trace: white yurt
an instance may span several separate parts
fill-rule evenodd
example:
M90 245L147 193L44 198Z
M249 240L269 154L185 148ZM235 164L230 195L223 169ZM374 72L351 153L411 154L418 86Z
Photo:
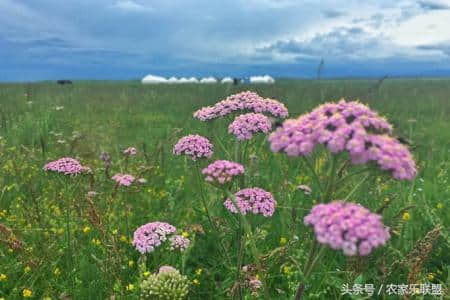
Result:
M271 84L275 83L275 79L272 77L268 75L265 75L264 77L267 83Z
M210 84L213 83L217 83L217 80L213 77L204 77L206 78L202 78L200 81L200 83Z
M140 81L144 84L155 84L166 83L167 81L167 79L163 77L149 74L149 75L146 76Z
M174 83L178 83L178 78L174 77L170 77L167 81L167 83L174 84Z
M250 83L257 84L271 84L275 83L275 79L268 75L263 75L265 76L251 76L250 79Z
M234 82L233 78L229 77L224 77L221 81L222 84L227 84L232 83Z

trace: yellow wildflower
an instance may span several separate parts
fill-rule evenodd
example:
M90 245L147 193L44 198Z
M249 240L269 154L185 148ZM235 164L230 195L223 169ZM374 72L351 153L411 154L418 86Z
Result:
M182 234L183 237L188 238L189 237L189 233L185 231L183 231Z
M133 260L129 260L128 262L128 266L131 267L135 266L134 265L134 261Z
M127 285L126 288L127 291L131 291L134 290L134 285L130 283L130 284Z
M22 295L23 293L23 297L26 298L30 298L32 295L32 291L28 289L24 289Z
M92 230L91 229L89 226L85 226L83 229L83 233L87 234L88 233Z
M442 209L443 208L443 204L442 203L438 203L436 207L438 208L436 209Z
M284 246L282 245L285 245L287 243L287 239L285 237L281 237L280 239L280 243L279 241L280 245Z
M195 285L199 285L200 283L201 282L197 279L195 279L191 282Z
M429 273L427 276L427 278L430 282L431 281L434 279L434 274L433 273Z
M200 276L202 274L203 270L204 269L198 268L195 272L197 276Z
M148 271L146 271L143 273L144 277L148 277L151 273Z
M59 268L55 268L53 273L54 273L55 276L59 276L61 272Z
M410 218L410 214L408 212L404 212L402 216L402 218L404 221L408 221Z
M284 266L283 269L283 273L288 274L291 272L291 268L288 266Z
M120 241L125 242L127 242L127 237L125 235L121 235L120 237Z
M1 275L0 273L0 283L2 281L6 281L7 279L7 275L2 273Z
M24 273L29 273L31 270L32 269L28 266L27 265L24 269Z
M99 245L101 245L101 241L99 239L93 238L92 241L92 243L98 246Z

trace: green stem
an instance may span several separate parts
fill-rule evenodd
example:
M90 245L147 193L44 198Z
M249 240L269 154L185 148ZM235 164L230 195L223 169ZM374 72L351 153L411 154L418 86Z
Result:
M246 159L247 150L249 143L249 141L246 141L244 145L244 149L241 152L239 156L239 160L238 162L239 164L243 164L244 161L248 161ZM239 188L242 189L245 187L245 176L240 176L239 183Z
M70 224L70 199L67 199L66 206L66 231L67 241L68 259L69 273L71 285L71 293L72 297L75 297L74 293L75 287L74 276L72 275L73 267L73 259L71 243Z
M199 167L197 163L194 163L195 167L197 180L199 188L202 201L205 211L205 213L211 226L215 230L218 237L219 237L220 243L221 246L224 254L229 262L231 262L231 260L220 236L220 232L219 230L213 221L210 213L208 207L206 199L202 185Z
M237 234L238 234L238 242L239 246L238 250L238 254L236 274L236 281L238 285L238 299L242 299L241 275L242 263L244 254L245 236L242 232L242 223L243 222L239 221L239 226Z
M201 179L199 167L197 163L194 163L195 167L197 180L200 192L201 198L205 211L206 215L211 226L215 227L214 223L208 209L208 207L204 193L201 182Z
M313 244L311 248L308 256L307 261L304 267L303 272L303 276L309 268L311 263L312 263L314 255L316 251L318 244L317 240L314 239L313 242Z
M354 172L350 174L349 174L343 178L342 178L336 182L336 186L338 186L342 183L349 179L349 178L354 176L368 171L372 169L370 167L368 168L364 168L360 170Z
M370 174L368 174L351 190L350 192L343 200L345 203L356 191L370 176Z
M182 274L186 273L185 272L186 260L186 255L184 252L182 255L182 268L181 266Z
M309 276L317 262L319 258L323 252L325 247L322 245L317 255L316 252L318 243L314 238L314 241L306 263L303 275L304 281ZM338 155L332 155L331 165L330 168L325 195L323 195L323 203L327 203L331 200L332 192L334 188L334 183L336 175L336 168L338 161ZM305 287L304 283L300 282L296 293L295 300L301 300Z
M320 247L319 251L316 256L315 254L317 249L318 242L315 240L308 258L308 260L304 270L303 277L306 279L312 272L319 259L322 255L326 247L322 245ZM300 300L302 297L305 288L305 284L304 283L300 283L297 290L295 298L295 300Z
M328 203L331 199L329 198L331 197L334 186L335 175L335 171L338 159L338 155L333 155L332 158L330 170L328 177L327 187L326 192L323 199L324 201L324 203Z
M72 274L74 266L72 249L70 225L71 219L71 205L70 201L76 188L77 188L80 181L79 179L74 185L68 186L67 181L63 181L64 190L68 192L66 198L66 209L65 207L66 214L65 219L66 217L66 228L67 246L68 256L67 260L67 264L69 268L69 273L71 285L71 291L72 297L75 297L74 290L75 292L75 282L74 277ZM72 187L73 189L69 188Z
M236 138L234 148L234 161L239 163L240 155L239 156L240 152L239 154L240 146L239 142Z
M259 252L256 246L256 244L253 238L253 235L251 227L247 220L246 216L239 212L239 207L235 198L235 196L228 191L226 191L228 195L233 203L233 205L237 208L239 217L240 217L241 221L244 226L245 234L249 236L250 249L257 266L258 272L261 276L263 284L264 295L265 299L271 299L268 288L266 279L264 275L263 268L261 261L261 257Z
M320 180L318 176L310 162L306 157L302 156L303 161L305 162L308 168L311 172L314 180L317 185L318 186L320 195L323 193L322 186L320 182Z
M326 248L324 245L321 245L319 251L312 262L307 270L306 269L305 277L309 276L314 268L317 262L322 255Z
M225 146L223 144L221 140L216 133L215 129L213 127L212 133L215 139L218 143L219 147L220 145L221 150L223 150L226 155L231 159L231 155L230 154L227 150Z

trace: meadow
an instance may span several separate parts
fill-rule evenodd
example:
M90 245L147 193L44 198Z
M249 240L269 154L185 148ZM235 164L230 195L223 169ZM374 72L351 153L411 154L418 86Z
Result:
M294 299L300 284L304 284L303 299L439 299L448 296L450 265L449 205L450 195L450 79L387 79L382 82L362 80L281 80L272 85L143 85L138 82L109 82L77 81L72 85L60 86L53 82L13 84L0 84L0 299L140 299L142 283L164 265L171 265L180 272L189 292L186 299ZM295 118L326 102L358 99L383 116L393 125L393 132L412 153L417 167L417 176L411 180L396 180L389 173L373 166L368 173L364 167L348 164L348 156L343 155L338 169L326 147L319 147L306 159L272 152L266 135L258 132L247 142L239 142L227 129L235 115L204 122L193 118L193 112L247 89L282 102L289 111L289 118ZM303 223L314 204L324 202L320 182L326 182L328 200L341 199L359 203L382 216L383 223L390 228L390 240L366 256L349 256L325 246L317 253L313 229ZM132 243L135 230L142 225L157 221L166 222L176 227L178 235L191 241L187 249L171 249L167 241L150 253L141 254ZM276 201L275 211L271 217L251 214L244 216L232 213L225 208L224 200L236 191L240 187L259 187L271 193ZM200 171L214 161L222 159L239 162L245 167L245 174L227 190L208 183ZM186 156L173 155L173 148L179 139L190 134L198 134L208 138L214 146L212 158L193 160ZM43 171L44 165L63 157L72 157L91 169L81 175L69 176ZM431 290L408 294L391 293L385 288L390 284L423 287L442 287L441 296L431 295ZM117 173L133 174L137 180L129 186L121 186L110 178ZM136 155L123 154L128 147L136 147ZM366 290L373 285L375 292L371 297ZM155 296L147 299L175 299ZM346 287L353 289L351 293L343 293ZM311 252L318 258L311 262Z

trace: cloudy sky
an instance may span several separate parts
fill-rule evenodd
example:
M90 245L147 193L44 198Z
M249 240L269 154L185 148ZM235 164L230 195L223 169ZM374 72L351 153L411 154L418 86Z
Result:
M0 81L35 80L64 78L81 79L127 79L140 78L147 74L186 76L242 76L266 74L290 77L314 77L321 58L325 60L324 75L330 77L365 76L450 76L450 0L324 0L320 1L284 0L56 0L0 0Z

